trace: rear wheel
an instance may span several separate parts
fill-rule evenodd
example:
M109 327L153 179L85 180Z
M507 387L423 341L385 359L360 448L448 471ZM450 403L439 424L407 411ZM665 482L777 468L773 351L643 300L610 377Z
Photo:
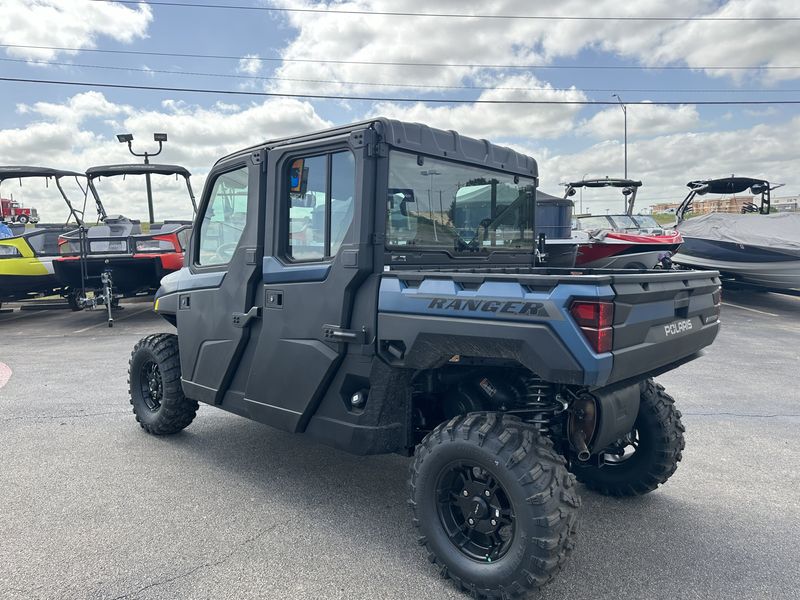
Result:
M177 335L164 333L145 337L137 343L133 350L129 364L129 383L130 401L137 420L146 432L156 435L161 435L177 433L189 425L195 417L199 403L184 396L181 386L180 366Z
M652 491L669 479L676 470L685 446L684 434L685 429L681 421L681 412L674 407L674 399L665 392L662 386L649 379L641 383L641 395L639 412L632 431L602 453L602 466L586 463L573 463L572 469L578 480L591 489L605 495L616 496L631 496L642 495Z
M580 500L575 488L575 479L566 469L566 460L553 450L551 441L518 419L493 413L472 413L455 418L432 431L417 448L411 472L410 489L414 523L420 535L419 542L429 553L429 559L439 567L441 574L453 580L459 588L479 598L514 598L521 597L549 582L560 569L573 548Z

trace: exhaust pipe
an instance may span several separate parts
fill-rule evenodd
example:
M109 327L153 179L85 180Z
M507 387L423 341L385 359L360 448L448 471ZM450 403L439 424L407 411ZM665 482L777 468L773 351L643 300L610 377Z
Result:
M591 455L588 444L594 435L597 423L597 408L595 398L588 394L584 394L574 399L571 409L568 426L568 439L570 444L577 455L578 460L582 462L588 461Z
M584 462L588 461L591 455L586 443L584 431L580 430L576 432L571 441L577 452L577 457L579 461Z

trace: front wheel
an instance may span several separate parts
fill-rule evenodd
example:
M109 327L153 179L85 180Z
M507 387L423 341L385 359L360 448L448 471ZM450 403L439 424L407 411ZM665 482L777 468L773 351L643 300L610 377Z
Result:
M640 384L641 392L639 412L632 431L601 453L600 465L587 463L573 463L572 469L578 480L594 491L611 496L634 496L646 494L667 481L675 472L685 447L684 432L680 411L675 408L674 399L665 392L664 387L656 383L650 378Z
M129 364L129 384L130 400L136 419L147 433L157 435L174 434L188 426L194 418L198 409L198 403L184 396L181 386L181 375L177 335L163 333L145 337L136 344L133 350Z
M453 580L459 588L478 598L520 598L549 582L561 568L573 547L580 499L575 488L575 477L566 471L566 460L554 451L551 441L517 418L491 413L472 413L455 418L432 431L417 448L411 471L410 501L420 542L429 552L429 559L439 566L441 574Z
M29 219L27 216L23 215L22 215L18 217L17 220L19 224L25 225L28 223Z

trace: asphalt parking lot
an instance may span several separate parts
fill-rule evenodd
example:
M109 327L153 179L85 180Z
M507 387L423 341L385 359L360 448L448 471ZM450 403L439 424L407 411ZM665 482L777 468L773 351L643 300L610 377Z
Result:
M0 315L0 598L144 598L281 598L404 599L465 598L438 575L414 540L405 498L408 460L399 456L355 457L204 406L193 424L181 434L166 438L149 437L138 427L129 409L126 387L127 359L135 340L150 332L171 330L142 303L125 305L112 329L106 328L102 312L16 312ZM768 294L724 292L723 332L704 357L660 378L685 414L687 448L678 472L665 487L643 498L622 500L603 498L585 489L577 550L557 581L539 594L542 600L615 598L797 598L800 581L797 542L800 537L800 405L800 298Z

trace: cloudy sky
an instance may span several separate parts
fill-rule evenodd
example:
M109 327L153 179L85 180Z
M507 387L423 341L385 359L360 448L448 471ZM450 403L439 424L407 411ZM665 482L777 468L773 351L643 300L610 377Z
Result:
M565 100L614 102L614 92L627 102L679 102L675 105L635 104L628 105L628 176L644 181L638 205L681 200L688 180L738 174L785 182L785 195L800 193L800 104L705 106L698 101L735 100L792 100L800 97L800 21L650 20L562 20L462 18L211 9L75 0L4 0L0 18L0 77L296 94L359 95L376 100L327 100L79 87L0 81L0 164L39 164L82 170L91 165L129 160L126 148L115 140L114 133L131 132L144 150L154 131L167 131L170 139L160 159L190 168L197 189L214 160L227 152L263 140L382 115L413 120L510 145L528 153L539 161L542 190L559 195L562 182L588 176L623 175L623 113L619 106L563 104L480 104L476 100ZM329 3L311 0L216 0L214 4L388 12L421 12L599 17L800 17L800 6L788 0L672 0L667 7L663 1L562 0L558 3L523 0L441 0L434 5L424 0L360 0ZM622 200L610 192L584 194L585 208L596 212L622 209ZM13 189L15 196L39 203L43 212L57 212L58 206L39 197L40 189ZM182 206L172 199L162 215L178 217ZM127 204L110 210L140 217L139 209ZM435 102L442 99L469 100L461 105ZM174 54L214 55L218 58L185 57ZM422 99L418 102L398 102L398 98Z

